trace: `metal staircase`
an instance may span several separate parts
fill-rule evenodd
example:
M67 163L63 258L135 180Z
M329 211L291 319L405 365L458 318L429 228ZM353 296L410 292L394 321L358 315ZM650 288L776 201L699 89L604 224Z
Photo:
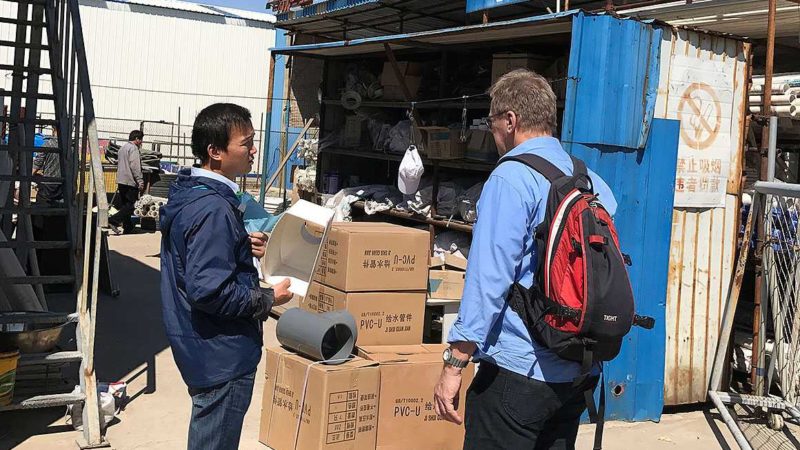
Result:
M101 434L94 365L94 344L102 230L107 227L108 207L103 177L95 118L80 17L78 0L1 0L16 5L16 16L0 18L0 25L15 27L15 41L0 40L0 47L12 48L10 61L0 61L0 70L11 71L11 89L0 90L0 102L7 107L8 114L0 117L0 127L7 132L8 139L0 144L0 232L0 287L30 286L34 293L27 296L24 310L48 311L43 285L71 283L77 311L71 314L44 313L4 317L0 308L0 322L76 323L77 351L22 355L18 367L80 361L81 394L47 394L15 399L10 406L0 407L1 411L60 406L84 402L83 415L84 431L79 443L82 448L108 447ZM70 275L44 276L40 274L36 251L42 249L71 249ZM66 240L38 241L34 239L31 218L37 216L65 216L67 225ZM58 204L40 204L31 200L32 183L62 183L64 201ZM34 152L58 152L60 176L32 175ZM58 130L58 146L53 148L33 146L36 128L51 125ZM12 273L2 270L3 255L8 261L11 250L23 273ZM53 119L41 119L42 114L52 115ZM14 191L18 183L18 193L15 200Z

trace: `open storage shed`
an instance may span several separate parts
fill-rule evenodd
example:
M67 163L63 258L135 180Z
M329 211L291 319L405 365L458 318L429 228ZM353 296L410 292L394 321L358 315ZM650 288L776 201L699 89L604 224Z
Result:
M493 65L504 55L526 55L526 64L549 79L559 100L558 135L567 151L585 160L611 187L619 204L615 219L620 232L623 249L634 260L630 272L639 313L657 318L655 330L632 330L619 357L606 366L607 418L627 420L659 420L663 406L705 401L723 307L729 287L739 223L744 121L750 44L735 37L673 27L660 23L574 10L483 24L275 48L273 52L301 61L322 61L318 116L320 151L317 166L317 191L332 195L328 174L336 174L338 187L372 184L396 185L399 162L403 155L378 144L381 129L412 117L419 127L450 127L451 143L463 139L465 130L476 132L477 120L489 115L489 98L483 95L493 80ZM381 212L380 220L429 227L433 237L441 231L471 232L471 223L436 213L438 190L444 183L464 179L484 181L496 163L489 142L453 155L422 156L428 174L432 174L433 206L427 216L391 210ZM342 97L350 75L367 72L379 76L383 67L406 77L391 98L361 99L355 107ZM276 76L273 92L281 92L283 80ZM414 140L425 141L425 134L412 134ZM354 212L364 208L364 202L356 202ZM273 104L273 111L287 111L280 105Z

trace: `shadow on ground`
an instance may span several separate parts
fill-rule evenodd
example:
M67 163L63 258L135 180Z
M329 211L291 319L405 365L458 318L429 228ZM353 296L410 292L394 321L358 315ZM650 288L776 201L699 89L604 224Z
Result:
M133 258L111 251L110 258L113 281L119 286L121 293L116 298L103 294L99 298L95 347L95 363L98 381L132 381L141 377L146 377L146 385L137 392L127 392L133 403L140 395L156 393L156 372L155 357L169 346L164 330L161 312L159 271ZM0 449L13 448L34 435L63 432L69 430L68 426L52 425L64 416L66 408L53 408L45 410L21 411L0 413ZM68 295L56 294L47 297L52 311L74 311L74 298ZM74 326L64 332L63 349L75 348ZM77 380L78 364L72 364L62 370L70 379ZM159 264L156 258L154 264Z

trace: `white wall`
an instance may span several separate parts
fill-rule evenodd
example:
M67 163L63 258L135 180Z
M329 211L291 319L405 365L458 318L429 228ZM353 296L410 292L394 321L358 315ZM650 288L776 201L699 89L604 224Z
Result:
M130 130L131 124L143 120L177 122L179 107L181 111L182 132L189 134L189 127L195 116L203 107L216 102L232 102L250 108L256 130L264 127L257 122L266 110L270 60L269 48L274 46L275 34L271 24L250 20L235 19L156 7L118 3L101 0L80 0L82 20L96 114L98 118L130 119L126 122L105 120L98 120L101 132L111 129ZM16 17L16 4L0 1L0 16ZM15 40L13 25L0 24L0 39ZM13 49L0 47L0 62L11 64L13 58ZM0 85L11 89L11 74L0 70ZM50 92L48 77L43 77L41 92ZM40 112L52 112L52 105L45 102Z

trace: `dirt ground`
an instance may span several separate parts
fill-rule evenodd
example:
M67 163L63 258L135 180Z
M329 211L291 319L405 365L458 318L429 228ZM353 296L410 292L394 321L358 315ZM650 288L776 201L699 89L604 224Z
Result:
M159 234L139 234L110 238L112 271L115 280L120 286L121 294L118 298L102 297L99 305L96 347L97 378L102 381L124 380L129 383L128 393L133 399L106 432L108 440L115 449L185 449L190 405L189 397L175 365L163 330L159 292ZM739 448L716 413L699 409L664 415L660 423L611 423L606 426L604 449L663 449L698 450ZM0 449L41 450L75 449L78 433L66 424L63 407L46 410L0 413ZM761 421L743 421L744 431L756 448L781 450L800 448L800 443L789 433L776 433L767 429ZM265 446L257 442L263 379L258 377L251 407L246 417L240 448L247 450L266 450ZM577 449L591 449L594 435L594 426L583 426L580 431ZM275 320L269 319L265 331L265 344L276 345ZM263 361L258 373L263 373Z

